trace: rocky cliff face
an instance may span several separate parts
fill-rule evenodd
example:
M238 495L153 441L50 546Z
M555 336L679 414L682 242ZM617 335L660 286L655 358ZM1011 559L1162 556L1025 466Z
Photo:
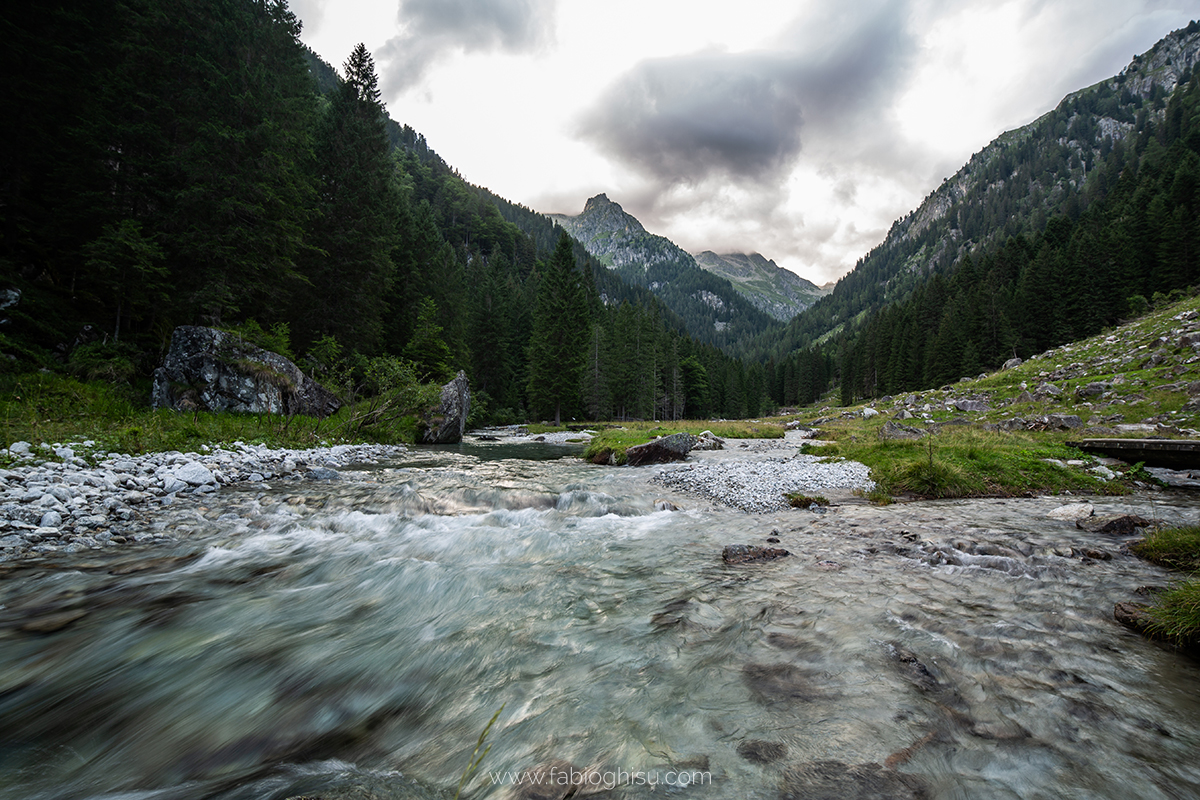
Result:
M747 254L738 253L719 255L710 251L704 251L694 256L698 266L730 281L734 288L756 307L778 320L787 321L811 305L820 297L828 293L832 287L824 289L788 270L779 267L772 261L757 253Z

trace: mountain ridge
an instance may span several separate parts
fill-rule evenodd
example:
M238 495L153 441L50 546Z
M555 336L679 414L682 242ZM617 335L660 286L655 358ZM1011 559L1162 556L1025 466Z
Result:
M779 323L752 303L727 279L701 268L693 256L665 237L648 232L641 223L602 192L588 199L581 214L575 216L559 213L545 215L582 244L587 252L629 283L646 287L667 307L684 320L688 333L701 341L713 344L728 352L747 347L754 338L778 327Z
M735 253L717 254L709 249L693 255L698 266L730 281L734 288L758 308L781 322L786 322L832 290L832 284L826 284L826 288L820 287L795 273L780 267L773 261L758 253Z

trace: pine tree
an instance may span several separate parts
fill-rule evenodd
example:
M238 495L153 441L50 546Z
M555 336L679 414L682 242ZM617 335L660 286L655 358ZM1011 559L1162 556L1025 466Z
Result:
M333 95L318 130L315 161L318 196L318 214L309 243L315 248L305 259L305 277L310 284L299 305L302 339L314 339L322 335L334 335L349 349L370 350L380 346L387 293L395 271L391 257L401 205L399 184L390 155L390 147L372 57L360 42L344 65L345 78Z
M530 348L528 393L531 408L538 414L553 413L556 426L561 424L564 408L569 414L579 403L581 373L584 365L589 328L584 291L573 253L571 240L564 231L541 279L537 297Z

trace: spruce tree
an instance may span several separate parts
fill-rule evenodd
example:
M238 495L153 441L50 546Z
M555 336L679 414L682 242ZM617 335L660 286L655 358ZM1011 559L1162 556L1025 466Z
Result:
M589 328L585 294L572 250L572 242L564 231L540 281L533 321L533 332L530 345L528 392L531 409L538 414L554 414L555 425L561 424L563 411L572 412L579 403L581 374L584 364Z

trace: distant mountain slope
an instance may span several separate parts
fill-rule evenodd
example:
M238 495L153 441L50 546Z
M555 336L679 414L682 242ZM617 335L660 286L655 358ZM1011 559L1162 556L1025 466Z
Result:
M743 350L753 338L778 327L777 322L750 302L727 280L700 268L691 255L664 237L647 232L638 220L601 193L588 200L582 214L575 216L560 214L547 215L581 243L594 256L628 282L648 288L667 307L682 317L689 333L699 341L713 344L731 353Z
M719 255L711 251L704 251L694 256L698 266L730 281L734 288L760 310L778 320L786 322L810 306L820 298L832 290L832 283L824 289L790 271L779 267L772 261L757 253L748 254L736 253Z
M1119 75L1067 96L1058 107L1026 126L1000 135L928 196L917 209L895 222L884 242L867 254L831 293L800 315L767 351L778 357L864 320L870 312L907 297L935 273L948 274L967 252L977 256L999 246L1010 237L1034 235L1044 230L1048 219L1058 213L1076 219L1117 181L1127 148L1144 145L1148 129L1166 123L1166 100L1200 59L1200 23L1195 22L1166 36L1148 52L1135 58Z

